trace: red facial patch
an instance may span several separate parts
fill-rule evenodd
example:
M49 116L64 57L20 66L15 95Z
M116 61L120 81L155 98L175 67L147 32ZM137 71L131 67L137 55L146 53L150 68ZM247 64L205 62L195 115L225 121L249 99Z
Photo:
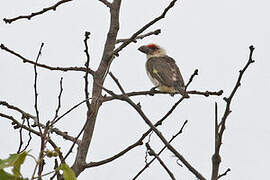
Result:
M160 49L158 48L160 47L155 44L148 44L147 47L153 50Z

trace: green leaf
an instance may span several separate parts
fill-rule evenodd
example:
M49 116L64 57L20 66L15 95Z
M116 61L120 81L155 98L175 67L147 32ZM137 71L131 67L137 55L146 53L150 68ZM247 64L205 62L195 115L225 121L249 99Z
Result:
M8 157L10 158L5 159L0 161L0 170L2 170L4 168L13 166L14 163L19 155L20 154L12 154Z
M8 173L1 169L0 172L0 179L3 180L14 180L12 179L16 180L14 179L17 178L12 175Z
M12 170L14 176L19 177L21 176L20 170L21 166L24 162L25 158L28 153L28 152L23 151L25 152L22 152L18 154L11 154L8 159L0 160L0 170L4 170L2 169L9 167L13 167Z
M60 167L57 168L57 170L62 170L63 172L63 174L64 180L77 180L74 172L68 165L64 163L65 164L61 164Z
M3 170L0 170L0 179L3 180L27 180L29 179L19 178L17 177L8 173Z
M27 154L27 152L23 151L25 152L20 153L17 159L14 163L12 171L15 176L19 177L21 176L20 169L22 164L23 164Z

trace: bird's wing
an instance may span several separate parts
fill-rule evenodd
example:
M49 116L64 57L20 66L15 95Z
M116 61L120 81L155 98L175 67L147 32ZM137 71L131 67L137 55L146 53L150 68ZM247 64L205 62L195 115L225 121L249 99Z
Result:
M151 76L162 84L169 87L173 87L177 86L178 88L180 87L184 87L184 81L180 72L180 71L175 62L175 60L168 56L163 56L165 57L155 57L149 58L146 64L147 71L149 72Z

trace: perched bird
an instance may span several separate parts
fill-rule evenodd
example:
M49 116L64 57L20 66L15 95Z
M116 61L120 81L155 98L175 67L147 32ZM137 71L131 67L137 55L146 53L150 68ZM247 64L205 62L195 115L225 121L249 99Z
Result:
M162 92L175 93L179 92L181 95L187 98L189 96L185 90L185 84L179 69L175 62L175 60L167 55L165 49L164 49L159 46L155 44L150 44L139 47L138 50L146 54L147 58L146 64L146 68L147 74L154 85Z

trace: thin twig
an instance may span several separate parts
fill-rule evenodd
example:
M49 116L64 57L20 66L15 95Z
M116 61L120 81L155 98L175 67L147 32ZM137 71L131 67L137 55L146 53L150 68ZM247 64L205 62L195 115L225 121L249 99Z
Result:
M60 91L58 97L58 105L56 109L55 116L52 121L51 123L53 123L56 119L58 116L59 111L61 107L61 98L63 90L63 86L62 83L63 79L61 76L60 83Z
M11 120L13 125L14 125L14 128L22 127L24 129L38 136L40 136L43 134L39 134L41 133L27 126L23 125L17 120L13 117L2 113L0 113L0 117L1 117ZM55 148L57 147L54 142L50 139L48 139L48 142L53 146L51 147ZM60 157L61 158L62 158L61 154Z
M45 127L45 125L41 123L37 124L36 119L36 117L26 112L19 108L4 101L0 101L0 105L6 106L8 108L16 111L22 114L22 118L26 118L26 119L30 118L34 120L35 122L35 126L39 126L44 129ZM53 128L49 130L55 133L58 135L62 136L64 139L69 140L73 142L75 142L75 137L70 136L65 132L63 132L56 128ZM55 120L51 125L52 126L59 120L76 108L80 105L86 102L86 100L83 101L77 104L70 109L62 115ZM30 139L28 140L31 140L31 135L29 134ZM78 141L75 143L79 143L79 141ZM30 125L28 125L29 126L30 128ZM29 124L29 122L27 123ZM29 132L30 134L30 131Z
M119 52L128 45L135 40L138 35L139 35L152 25L159 21L159 20L163 19L169 10L170 9L174 6L177 0L173 0L164 10L162 14L158 17L154 19L148 23L132 35L129 39L124 42L117 48L113 51L113 55L118 56L119 56Z
M22 151L25 151L28 147L29 146L32 139L31 133L29 130L28 133L29 138L26 145ZM27 123L27 125L30 129L31 126L30 125L29 119L26 119Z
M84 100L80 102L72 107L60 116L56 119L52 125L53 125L63 118L63 117L67 115L72 111L78 107L82 104L86 102L87 100ZM88 100L89 100L93 98L89 98Z
M147 164L148 158L148 152L146 148L145 156L144 160L145 158L145 164ZM152 134L153 134L153 131L151 131L151 132L148 136L147 144L148 143L150 143Z
M43 161L44 156L43 152L46 146L47 140L47 134L49 127L48 128L49 123L48 122L45 128L43 133L39 125L40 121L39 117L38 102L37 82L37 80L38 73L37 72L37 68L36 64L34 66L34 107L36 114L38 127L39 131L41 135L40 137L41 139L41 143L39 155L39 163L35 165L38 166L38 176L40 177L42 173L44 165L44 159ZM41 52L44 45L44 43L42 43L39 50L35 63L36 63L38 63L39 57L41 56ZM35 167L33 174L34 176L36 169L36 168ZM40 180L42 179L40 178L39 178ZM32 178L33 180L33 175Z
M72 151L74 146L75 146L76 142L75 144L76 141L74 141L68 152L64 157L64 160L69 156ZM87 124L86 121L83 127L79 133L76 137L75 139L78 140L78 139L84 130Z
M35 94L34 99L34 107L36 114L36 118L37 124L39 124L40 120L39 122L39 116L38 103L38 99L37 84L37 68L35 64L34 67L34 96ZM36 58L35 63L38 63L39 57L41 56L41 52L44 45L44 43L42 43L39 50L38 54ZM40 133L42 134L41 128L38 125L39 130Z
M193 80L193 79L197 74L198 76L198 69L195 69L194 73L192 74L188 82L185 87L185 91L187 88Z
M133 41L135 44L137 41L137 39L142 39L149 36L154 35L159 35L161 33L161 29L157 29L157 30L149 32L148 33L137 36ZM116 40L116 44L124 42L130 39L128 38L124 39L118 39Z
M21 113L23 119L24 118L28 119L30 118L34 120L36 120L36 117L28 113L17 107L13 105L11 105L5 101L0 101L0 105L6 106L8 108L16 111L20 113Z
M87 59L85 65L86 69L89 69L90 56L88 50L88 46L87 41L89 38L90 32L86 31L85 33L85 37L84 42L85 48L84 52L85 52ZM85 81L85 94L86 104L89 111L90 109L89 95L88 84L89 84L88 81L88 71L86 71L86 73L84 77Z
M1 44L0 47L2 49L5 51L9 52L9 53L14 55L20 58L23 62L23 63L27 63L38 66L39 67L50 70L55 71L53 70L57 71L61 71L65 72L70 71L79 71L84 72L88 71L91 75L94 75L94 71L90 69L86 69L85 67L56 67L50 66L43 64L37 63L34 61L32 61L24 57L18 53L8 48L3 44Z
M230 105L233 98L236 92L240 86L241 84L241 80L245 71L246 71L250 64L254 63L255 62L252 57L253 56L253 52L255 48L252 46L250 46L249 49L250 51L248 60L244 68L239 71L239 75L235 85L233 89L228 98L226 97L224 97L224 99L226 103L226 107L223 115L219 124L218 125L218 131L215 136L217 136L215 139L215 152L212 158L212 180L217 180L218 178L219 168L221 160L220 155L220 150L222 143L223 134L225 130L226 122L226 121L228 117L231 112ZM215 120L215 123L217 123L217 120Z
M226 174L232 170L229 168L225 171L225 172L219 175L217 179L220 179L222 177L228 175Z
M134 180L138 178L152 163L157 159L155 158L154 158L146 164L145 165L135 176L132 180ZM183 128L184 128L188 121L186 120L180 129L168 142L170 143L179 135L183 132ZM158 153L157 155L159 156L166 148L166 146L164 146Z
M62 0L53 5L49 7L45 8L44 7L41 11L35 12L34 12L28 15L24 15L13 18L5 18L2 20L6 23L10 23L9 24L17 20L22 19L26 19L30 20L32 17L43 14L44 13L51 10L56 11L56 8L62 4L67 3L65 2L73 1L71 0Z
M101 2L109 8L111 8L112 4L106 0L98 0Z
M158 154L156 154L154 150L153 150L149 144L150 143L146 143L146 146L148 150L148 154L153 156L158 160L161 165L166 171L168 173L172 180L176 180L173 174L161 159Z
M19 147L17 151L17 155L18 154L22 151L21 150L23 144L22 131L23 128L21 126L19 132L19 136L20 142ZM23 126L25 122L25 118L24 117L22 124Z
M27 126L21 124L21 123L11 116L1 113L0 112L0 117L3 117L12 121L12 125L16 125L14 128L22 127L23 128L30 132L39 136L41 135L39 132Z
M122 94L126 94L121 84L120 84L118 79L114 76L112 72L109 73L109 74L114 81L116 83Z

